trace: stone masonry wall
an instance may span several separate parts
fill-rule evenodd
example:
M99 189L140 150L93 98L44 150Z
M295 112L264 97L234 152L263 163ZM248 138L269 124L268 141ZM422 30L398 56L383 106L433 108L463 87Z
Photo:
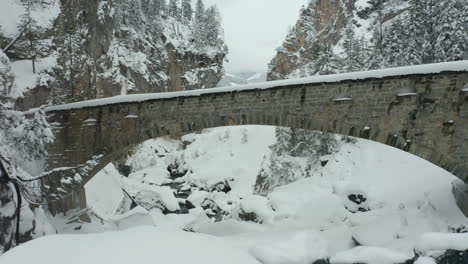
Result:
M83 175L83 185L101 168L131 147L149 139L168 135L178 136L206 128L233 125L271 125L324 131L369 139L405 150L444 168L463 180L468 181L468 92L463 92L462 88L468 81L468 72L444 72L437 74L415 75L333 83L320 83L279 87L263 90L248 90L232 92L204 94L200 96L171 98L129 103L123 103L62 111L49 112L49 120L57 125L55 129L56 141L49 148L48 170L58 167L72 167L86 162L94 156L102 155L97 168L89 175ZM353 100L333 100L351 98Z

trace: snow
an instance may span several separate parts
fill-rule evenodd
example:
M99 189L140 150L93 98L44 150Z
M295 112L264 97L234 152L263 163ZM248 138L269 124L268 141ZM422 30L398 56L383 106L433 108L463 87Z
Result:
M259 171L261 167L264 156L270 152L268 147L275 142L274 130L270 127L254 126L243 126L241 127L230 127L226 129L208 129L202 134L190 134L183 137L182 140L188 142L192 142L179 158L179 164L184 162L189 165L183 168L189 171L185 177L189 182L193 182L200 186L206 186L206 189L210 189L215 185L224 181L228 181L231 188L234 192L240 195L251 194Z
M337 102L340 101L352 101L353 99L349 97L343 97L339 98L336 98L332 100L335 101Z
M448 249L458 250L459 251L463 251L468 250L468 233L424 233L421 237L418 243L417 248L423 252L434 251L444 251Z
M255 213L258 217L263 223L272 223L273 221L274 215L275 213L269 204L269 202L267 198L261 196L255 195L249 195L245 197L244 196L240 204L240 208L243 212L248 213Z
M361 80L373 78L381 78L395 76L405 76L417 74L426 74L455 71L453 72L468 71L468 61L458 61L454 62L429 64L414 66L402 67L379 70L338 74L328 75L322 75L311 77L289 80L284 80L253 84L240 86L193 90L177 92L148 94L141 94L118 96L107 98L90 100L63 105L53 106L46 109L46 111L57 111L99 106L103 105L133 102L142 102L150 100L184 97L198 96L206 94L233 92L238 92L246 90L251 90L260 89L260 90L283 86L296 85L315 83L328 83L339 82L347 80Z
M313 263L317 260L324 259L327 257L327 243L317 232L296 232L290 239L284 240L277 240L264 245L258 245L251 248L250 253L263 264L300 264Z
M322 158L329 162L324 168L319 163L312 166L310 176L303 175L273 190L264 196L257 196L254 191L255 181L260 170L265 169L272 154L271 145L277 143L274 127L240 126L204 130L202 133L185 135L181 140L162 138L145 142L124 163L132 168L129 178L122 177L112 164L97 176L98 182L89 182L86 187L89 204L105 223L101 231L124 230L121 235L126 244L128 254L136 254L140 243L132 244L132 227L141 226L148 230L157 226L156 230L165 232L178 239L181 230L189 230L197 233L190 234L197 245L204 245L203 238L207 235L217 243L264 264L293 263L298 264L311 263L320 259L331 259L331 263L346 263L389 264L400 263L413 258L415 250L429 256L430 251L442 251L448 248L457 249L468 248L467 234L447 234L449 228L466 225L466 218L457 207L451 192L452 184L462 182L443 170L421 159L396 149L374 142L358 139L356 143L342 143L336 153L327 154ZM159 191L167 183L180 183L183 190L192 190L188 199L195 207L186 214L163 214L159 208L137 207L131 210L122 205L122 186L132 195L142 191ZM208 217L201 205L207 198L226 213L220 223ZM174 210L185 200L175 196L167 186L157 200ZM264 224L240 221L239 215L241 211L255 213ZM187 170L187 174L178 178L171 177L167 169L169 164L178 164L178 170ZM96 232L96 222L83 225L80 230L66 230L66 232ZM213 190L212 187L227 181L233 189L228 193ZM302 157L289 157L287 161L302 164ZM351 195L361 195L358 206L350 200ZM79 246L74 244L69 245L61 236L62 243L68 247ZM108 243L102 243L104 248L98 252L107 252ZM161 250L157 243L150 252ZM420 258L423 264L431 263L428 259ZM179 249L186 253L184 244L180 244ZM359 205L369 211L357 211ZM355 247L354 240L360 243L361 247ZM165 262L164 254L157 261ZM144 199L151 205L151 197ZM87 239L78 235L77 240ZM154 243L150 238L145 244ZM163 240L167 236L157 234ZM94 234L90 240L97 240ZM203 249L197 254L204 255ZM296 170L291 173L301 175Z
M375 247L369 247L359 246L350 250L339 253L331 258L330 261L331 264L351 264L355 263L378 264L388 264L403 263L408 260L412 259L415 256L403 254L399 252L383 248Z
M220 239L207 235L176 231L169 232L158 228L145 226L118 232L110 232L98 234L80 235L57 235L40 238L24 244L0 256L0 262L4 264L33 263L61 264L65 260L70 264L95 263L112 263L117 264L140 263L166 263L181 264L194 263L217 264L221 262L228 264L256 264L260 263L246 253L231 247Z
M25 14L26 12L25 8L19 0L2 0L2 6L0 9L0 24L2 27L2 31L9 37L16 37L19 31L18 27L21 21L21 16ZM51 26L53 21L58 15L60 11L60 1L48 0L50 1L41 1L46 4L43 6L36 6L32 9L31 16L36 22L39 27L47 28Z
M246 80L249 81L255 80L261 78L262 74L260 73L256 73L254 74L250 77Z
M56 65L56 58L52 56L51 57L41 58L37 59L36 64L36 73L33 73L32 64L32 60L23 60L12 62L11 65L12 72L15 76L14 86L12 90L10 95L14 98L22 97L24 93L30 89L35 87L41 80L41 71L48 71Z
M417 95L417 93L401 93L397 94L398 97L413 96Z
M421 257L417 259L414 264L436 264L435 260L433 258L427 257Z
M115 176L120 174L111 163L102 170L85 185L86 195L88 206L101 216L106 217L113 215L120 202L124 197L119 179ZM105 195L103 195L103 190L105 190Z

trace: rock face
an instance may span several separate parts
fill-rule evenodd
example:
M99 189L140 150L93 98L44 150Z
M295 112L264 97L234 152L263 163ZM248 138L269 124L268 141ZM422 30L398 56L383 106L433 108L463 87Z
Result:
M268 80L285 79L346 72L352 72L421 64L463 60L467 59L468 54L467 35L468 30L466 1L454 0L441 0L436 3L429 0L414 1L410 0L364 0L360 1L348 0L310 0L309 4L301 10L300 17L297 23L290 31L281 47L278 48L276 55L269 64Z
M223 61L227 51L221 36L216 45L206 45L202 46L194 44L194 31L192 23L170 16L165 8L157 11L146 8L140 0L125 1L112 1L102 0L96 1L76 0L74 1L60 1L60 11L51 28L42 29L38 43L44 43L41 54L37 54L37 61L52 60L47 70L39 72L36 87L28 87L18 98L18 108L26 109L48 103L54 104L135 93L146 93L163 92L215 87L223 75ZM23 58L19 49L12 49L8 56ZM0 39L3 46L14 37L8 36Z
M289 33L286 38L283 44L278 50L276 55L270 63L267 80L274 80L285 79L295 71L305 67L310 61L314 60L314 51L318 49L318 45L325 42L335 46L341 38L345 28L352 21L352 13L354 9L354 1L346 0L312 0L307 7L302 9L299 20Z

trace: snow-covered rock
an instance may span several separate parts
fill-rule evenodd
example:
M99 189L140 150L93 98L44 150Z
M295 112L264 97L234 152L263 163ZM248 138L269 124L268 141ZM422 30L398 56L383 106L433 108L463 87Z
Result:
M341 252L331 258L330 261L331 264L353 264L357 263L376 264L393 264L404 263L407 261L413 259L414 255L403 254L396 251L378 247L366 247L360 246L354 248L350 250Z

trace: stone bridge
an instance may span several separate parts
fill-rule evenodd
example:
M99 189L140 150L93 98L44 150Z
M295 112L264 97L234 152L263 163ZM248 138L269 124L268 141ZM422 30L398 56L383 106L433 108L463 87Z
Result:
M386 144L413 154L447 170L464 181L468 181L468 61L389 69L374 71L313 77L289 81L279 81L239 87L209 89L159 94L142 94L99 99L47 108L49 122L54 123L55 142L49 146L48 170L66 167L74 168L64 182L72 181L75 185L72 189L80 188L101 169L134 146L149 139L165 136L176 137L206 128L240 125L272 125L321 131L358 137ZM76 206L76 199L84 203L84 192L74 190L75 202L58 202L63 209ZM63 179L66 173L55 173ZM61 181L50 180L50 185ZM73 177L78 172L81 176Z

